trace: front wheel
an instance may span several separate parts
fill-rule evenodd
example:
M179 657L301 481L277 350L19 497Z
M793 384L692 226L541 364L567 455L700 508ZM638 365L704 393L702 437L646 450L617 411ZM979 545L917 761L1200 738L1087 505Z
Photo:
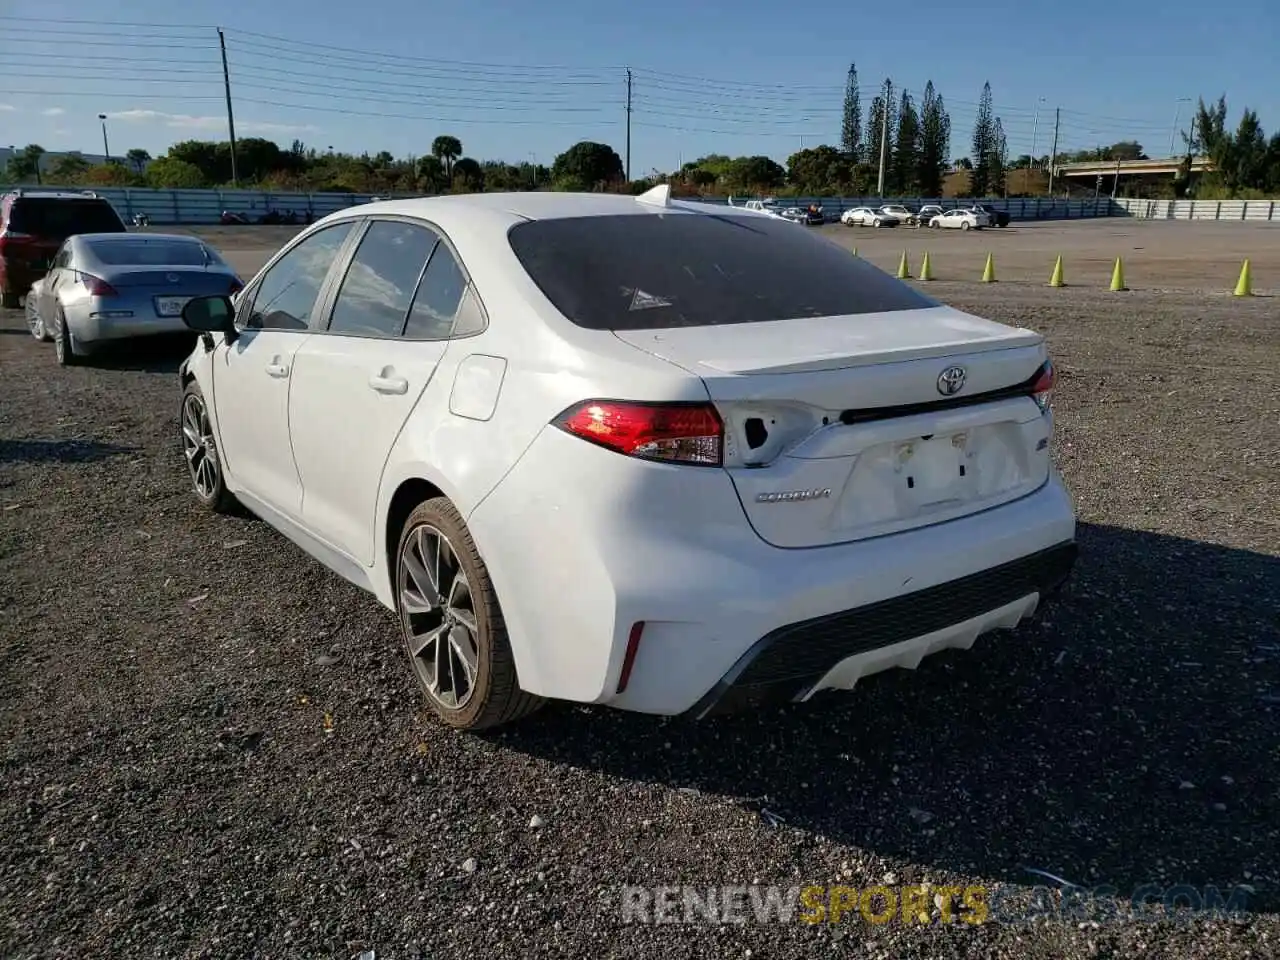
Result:
M457 729L477 730L509 723L535 711L542 705L542 698L521 691L502 613L486 567L461 516L447 498L435 498L418 505L404 524L396 556L396 604L407 654L431 708L444 723Z
M967 222L962 222L961 227L962 230L966 231L971 229L971 224Z
M193 380L184 390L180 415L183 454L194 493L202 506L213 513L226 514L234 512L236 505L235 497L227 488L205 400L197 382Z

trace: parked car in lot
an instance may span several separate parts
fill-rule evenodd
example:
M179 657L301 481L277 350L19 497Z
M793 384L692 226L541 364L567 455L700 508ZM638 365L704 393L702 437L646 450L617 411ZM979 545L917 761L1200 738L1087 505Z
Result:
M891 217L906 225L914 225L918 224L918 216L903 205L899 204L887 204L880 207L880 212L887 217Z
M25 311L29 330L37 340L53 340L59 365L74 365L92 353L102 342L187 331L181 315L185 303L194 296L236 293L242 285L238 276L213 248L194 236L151 233L91 233L72 236L57 250L48 273L33 284L26 298Z
M899 224L899 219L868 207L859 207L844 211L841 215L841 223L847 226L893 227Z
M1007 211L998 211L992 208L980 204L976 204L971 208L975 212L986 216L988 222L987 226L1007 227L1011 218Z
M923 206L917 212L917 216L921 224L929 224L933 217L945 212L942 206L934 204L928 204Z
M17 308L33 283L45 275L56 253L67 238L75 234L92 233L127 233L127 226L110 202L89 191L19 188L0 196L0 307Z
M934 228L957 229L967 230L984 228L988 222L985 216L969 209L955 208L934 216L929 222L930 227Z
M370 204L333 213L299 234L249 282L235 303L224 295L190 300L183 315L202 340L180 367L182 440L195 497L211 510L229 510L238 501L397 614L408 659L432 708L450 726L473 729L512 721L550 698L696 717L853 686L860 677L958 646L1031 615L1068 574L1076 554L1074 509L1050 458L1053 370L1042 335L967 314L931 299L813 232L746 211L673 201L663 185L641 196L552 193L472 194Z

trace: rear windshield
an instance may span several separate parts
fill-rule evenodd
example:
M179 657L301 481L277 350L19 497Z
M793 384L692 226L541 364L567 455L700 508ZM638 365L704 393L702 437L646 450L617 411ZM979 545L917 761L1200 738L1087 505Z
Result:
M126 228L116 211L106 201L99 199L65 199L26 197L15 200L10 213L10 228L15 232L28 233L41 238L63 240L74 234L105 232L125 232Z
M540 220L518 224L508 233L512 249L526 271L557 309L578 326L603 330L630 330L745 323L916 309L937 305L934 301L802 225L750 215L640 214Z
M130 239L90 241L88 245L94 256L103 263L111 265L147 265L202 266L211 263L219 263L221 259L201 243L166 240Z

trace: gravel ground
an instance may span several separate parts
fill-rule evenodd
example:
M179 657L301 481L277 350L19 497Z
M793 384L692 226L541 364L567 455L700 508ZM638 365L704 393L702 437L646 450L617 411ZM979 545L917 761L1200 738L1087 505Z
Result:
M1213 268L1139 263L1130 267L1173 293L1045 289L1043 282L933 283L929 291L959 307L1046 331L1059 366L1056 454L1079 504L1082 554L1075 578L1042 623L803 706L697 724L555 705L507 733L451 734L430 721L401 654L392 616L257 521L204 516L188 494L178 446L176 366L182 350L142 349L64 371L11 310L0 315L0 957L354 957L556 956L579 957L1266 958L1280 950L1280 755L1280 334L1272 298L1238 301L1217 292ZM621 885L979 884L1026 902L1035 885L1058 886L1027 868L1128 895L1143 884L1253 889L1245 918L1036 921L910 925L758 923L658 927L623 923ZM222 231L208 232L248 274L289 231ZM1070 225L994 233L1028 273L1053 230L1092 250ZM876 242L885 265L895 266L902 236Z

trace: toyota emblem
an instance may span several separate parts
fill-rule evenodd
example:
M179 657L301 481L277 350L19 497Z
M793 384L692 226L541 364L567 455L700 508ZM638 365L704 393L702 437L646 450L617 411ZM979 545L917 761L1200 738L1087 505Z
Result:
M166 275L166 280L171 283L178 283L180 279L179 275L175 273L170 273Z
M959 366L951 366L941 372L937 380L937 388L939 393L945 396L952 396L956 394L963 388L966 378L966 372L964 368Z

